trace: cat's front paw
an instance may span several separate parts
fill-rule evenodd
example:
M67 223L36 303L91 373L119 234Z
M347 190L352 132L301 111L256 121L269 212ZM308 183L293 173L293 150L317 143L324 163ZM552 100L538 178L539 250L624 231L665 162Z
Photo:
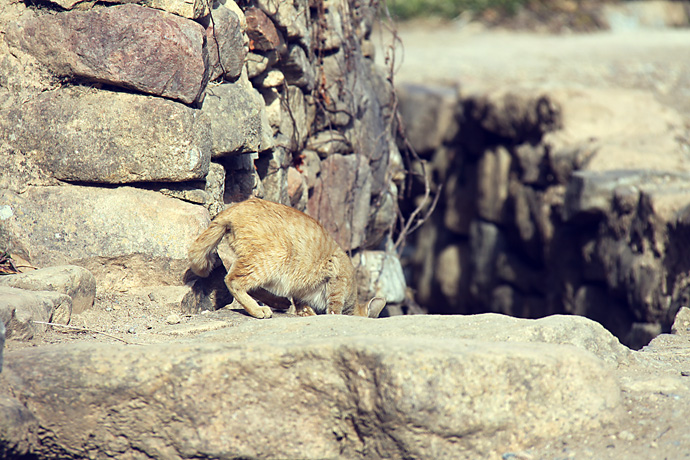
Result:
M261 306L263 307L259 307L259 311L257 313L256 317L260 319L272 318L272 312L271 308L266 306Z

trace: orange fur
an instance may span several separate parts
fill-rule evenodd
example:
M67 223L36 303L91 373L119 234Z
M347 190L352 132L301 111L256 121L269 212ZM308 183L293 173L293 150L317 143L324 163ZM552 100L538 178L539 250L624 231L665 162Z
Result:
M354 268L349 257L317 221L294 208L255 198L235 204L218 214L205 231L194 241L189 250L189 259L192 271L202 277L208 276L213 267L213 253L223 237L227 237L233 257L225 282L230 292L249 314L258 318L267 318L273 316L270 307L260 306L247 292L260 287L278 296L293 298L297 314L308 315L319 313L348 314L360 316L377 316L385 304L385 299L374 298L367 304L358 304Z

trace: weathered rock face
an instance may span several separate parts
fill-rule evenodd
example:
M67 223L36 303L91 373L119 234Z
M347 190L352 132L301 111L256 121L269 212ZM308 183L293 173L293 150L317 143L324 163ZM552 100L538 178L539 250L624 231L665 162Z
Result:
M238 16L230 7L222 3L217 3L209 16L211 19L206 30L207 46L209 58L209 64L210 80L215 80L221 76L226 79L233 80L240 76L245 65L246 51L244 44L244 29Z
M110 189L95 187L60 186L31 188L21 195L6 191L0 193L0 206L9 210L8 216L0 221L1 245L13 253L24 254L27 259L40 266L58 265L101 258L110 259L138 254L145 255L167 261L176 260L181 262L186 259L187 246L208 223L208 214L205 208L166 197L156 192L126 187Z
M357 272L358 282L360 289L358 294L361 302L365 302L374 297L384 297L389 303L396 304L404 303L405 295L406 283L402 267L398 258L385 251L362 251L353 257L353 264Z
M307 203L307 212L314 217L324 223L325 228L330 232L341 247L346 250L360 248L364 242L366 226L369 218L369 203L371 199L371 171L366 158L361 155L352 155L344 156L336 154L330 156L321 163L321 174L314 187L314 192ZM351 190L350 194L334 194L332 190ZM346 213L342 214L343 209Z
M219 85L209 89L202 111L211 121L212 145L212 156L216 158L224 155L257 152L267 150L271 145L266 146L262 144L264 127L261 113L265 111L263 100L258 92L251 87L248 82L236 82ZM233 114L232 118L226 115Z
M198 19L209 13L209 3L203 0L108 0L103 3L112 4L131 4L133 3L147 6L156 9L165 11L189 19ZM90 9L94 4L87 0L48 0L48 2L57 5L61 8L66 10L79 9Z
M178 182L205 178L208 173L211 153L210 121L204 114L172 101L140 95L75 88L41 94L28 103L6 110L0 114L0 138L27 164L32 164L45 174L60 180L112 184L138 182Z
M0 426L14 426L14 430L0 431L0 446L14 454L51 452L71 456L101 456L143 453L152 458L189 458L199 456L238 458L480 458L496 457L507 451L531 446L534 442L597 427L617 419L620 391L610 367L589 352L569 345L517 342L495 343L457 338L460 331L479 338L496 317L478 317L468 329L467 318L403 317L380 320L322 316L305 321L293 318L249 323L204 334L194 340L139 347L91 344L72 344L56 347L19 350L8 354L0 388L13 391L0 406ZM512 320L516 338L526 326L549 340L567 344L583 334L605 344L615 342L605 330L585 320L567 338L561 335L570 318L558 318L550 324ZM602 356L618 352L616 346L596 349ZM49 434L37 438L38 430Z
M179 100L188 104L201 99L208 79L207 54L205 32L200 24L157 10L136 5L124 5L86 11L76 11L53 15L42 15L8 30L7 40L12 45L21 48L35 57L59 76L106 83L133 89L147 93Z
M498 91L456 99L457 111L438 109L449 105L449 90L427 91L445 97L445 104L425 108L413 90L409 96L421 114L437 110L438 126L448 126L446 134L436 134L437 148L416 142L431 159L434 174L446 185L435 219L419 234L415 259L419 301L432 311L460 313L494 311L519 316L536 317L556 313L580 314L596 319L628 343L638 347L645 344L655 332L669 327L676 310L686 301L688 284L683 215L688 204L687 179L690 166L681 143L684 123L679 114L660 105L649 95L635 91L607 90ZM408 124L417 122L408 114ZM411 134L424 129L412 127Z
M72 300L68 295L49 291L30 291L9 287L0 286L0 323L4 323L6 331L6 338L24 341L30 340L42 334L48 326L41 323L49 322L61 324L68 324L71 318L72 310Z

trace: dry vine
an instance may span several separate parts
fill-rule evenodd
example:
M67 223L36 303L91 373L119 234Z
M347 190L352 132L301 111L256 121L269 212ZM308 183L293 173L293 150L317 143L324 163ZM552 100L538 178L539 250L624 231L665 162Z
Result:
M407 173L406 190L399 191L401 196L407 194L407 198L411 198L412 182L415 178L421 176L424 184L424 197L406 219L398 207L398 218L399 232L394 244L396 251L400 254L409 235L419 228L431 215L437 206L442 190L442 184L439 184L432 198L432 187L426 161L421 159L407 137L403 120L398 111L399 99L394 82L394 78L396 71L396 52L399 46L404 53L404 48L393 19L390 14L386 0L382 0L380 8L381 14L385 16L385 20L379 18L379 23L391 36L391 43L387 46L385 61L388 72L387 78L391 86L392 92L391 113L389 122L391 131L395 130L399 140L404 144L404 159ZM422 174L414 174L412 166L415 161L421 165Z
M338 130L333 121L336 115L345 115L349 126L355 121L359 108L354 91L358 84L357 78L364 73L355 71L363 64L358 57L362 55L357 29L360 20L347 1L328 4L321 0L317 0L309 5L305 13L310 13L310 20L313 25L311 45L308 50L308 60L314 64L316 72L314 85L311 89L310 99L316 106L316 122L311 128ZM382 105L385 129L374 139L370 139L379 155L373 154L369 160L375 162L383 158L388 147L384 136L391 134L397 137L402 145L401 149L406 179L399 192L398 199L412 197L412 184L419 180L423 183L424 193L421 201L406 217L398 207L396 221L392 223L390 231L394 235L394 249L400 253L410 235L428 219L436 207L441 193L441 187L433 187L426 162L422 160L407 139L402 120L398 111L398 97L394 84L394 76L396 72L396 51L402 48L402 43L390 14L385 0L372 0L370 4L359 8L371 8L366 14L373 14L378 11L378 24L389 33L393 40L387 47L385 62L387 70L385 78L390 85L391 98L386 107ZM338 58L336 63L340 77L326 74L325 60L332 56L332 50L325 47L328 34L335 32L328 26L327 13L329 8L337 8L342 19L342 29L337 36L342 52L342 58ZM285 83L277 95L293 126L290 142L298 151L301 147L296 120L289 102L289 93ZM293 152L292 165L299 166L300 156ZM418 162L421 167L421 175L415 172L413 167ZM345 80L346 75L354 76L355 80Z
M33 324L41 324L56 327L60 327L77 331L78 332L84 332L91 333L100 334L105 336L122 342L126 344L135 345L143 345L136 342L131 342L110 334L104 332L76 326L65 325L57 323L38 321L33 320Z

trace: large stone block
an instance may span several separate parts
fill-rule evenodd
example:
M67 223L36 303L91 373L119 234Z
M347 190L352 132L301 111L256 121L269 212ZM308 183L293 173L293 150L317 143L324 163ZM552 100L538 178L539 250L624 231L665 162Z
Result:
M455 163L450 164L448 168L448 175L446 180L442 199L445 200L445 206L443 218L443 224L445 228L459 235L468 235L471 222L477 218L477 202L479 183L480 178L478 172L478 162L464 162L461 166ZM497 186L496 190L501 190Z
M284 39L281 34L276 28L273 22L261 9L255 7L251 7L245 10L245 15L247 23L247 34L250 40L250 50L267 51L271 51L285 45Z
M449 141L457 134L459 128L458 117L461 110L461 105L457 89L452 87L426 86L406 84L398 88L400 95L400 112L404 124L403 128L409 142L418 154L427 154L440 147L444 142Z
M261 186L263 189L263 193L262 197L267 200L288 205L290 202L288 191L288 171L291 159L287 150L282 147L278 147L267 152L260 156L255 162L256 171L261 179ZM254 179L253 175L247 178Z
M506 202L508 198L509 190L509 176L511 168L511 156L505 147L500 146L494 149L486 151L479 159L477 169L477 195L476 199L477 211L480 217L488 221L499 224L503 222L505 211Z
M345 132L353 147L355 152L364 155L369 161L372 177L372 195L377 196L387 189L391 178L391 173L389 169L390 157L396 154L396 149L391 128L395 114L389 113L394 101L382 99L389 96L392 89L384 78L371 61L361 57L358 63L351 65L361 66L362 72L360 77L350 79L351 89L347 87L340 89L345 92L351 91L355 96L355 105L349 109L354 116L354 126Z
M112 4L138 4L165 11L189 19L197 19L208 14L210 6L208 0L107 0L103 3ZM66 10L78 9L83 10L91 8L95 2L88 0L47 0L47 2L56 5Z
M270 147L265 145L263 131L265 127L262 119L265 110L262 97L248 82L240 80L233 83L226 83L209 88L202 110L210 118L212 138L212 157L216 158L227 155L258 152Z
M82 267L66 265L68 266L54 266L12 275L0 276L0 286L11 287L33 291L52 291L67 295L72 299L72 313L78 314L92 307L96 293L96 280L90 272Z
M401 303L405 300L406 284L402 266L397 254L380 251L367 250L358 252L353 258L353 264L356 269L358 281L360 301L364 302L374 297L384 297L388 303Z
M369 212L372 182L371 171L367 160L363 155L355 154L346 156L333 154L321 162L321 176L317 180L307 206L307 213L321 222L344 250L356 249L364 243L369 216Z
M24 194L18 195L8 191L0 191L0 208L4 210L0 224L0 247L6 247L11 252L25 255L34 265L41 266L66 264L93 259L101 260L136 255L143 255L163 261L185 261L188 246L209 222L208 211L203 207L183 202L155 192L127 187L107 188L71 186L29 188ZM161 263L151 263L150 273L160 269Z
M30 181L36 176L49 175L60 180L105 183L121 183L150 181L177 182L204 178L208 172L211 153L210 124L205 115L182 104L155 97L82 88L74 88L41 94L29 102L3 111L0 115L0 139L15 152L9 152L26 158L23 162L6 154L0 154L0 162L34 164L35 168L26 168L24 172Z
M304 94L300 88L289 85L283 90L283 82L278 87L271 87L262 89L262 93L266 106L266 115L271 126L275 128L276 136L276 143L291 151L299 151L305 144L310 128L310 121L308 117L309 108ZM271 70L269 74L276 72L282 77L281 72Z
M383 191L377 199L373 199L370 208L370 215L369 224L367 228L366 243L366 247L377 247L384 242L390 237L391 231L394 227L398 218L398 200L399 194L398 189L394 182L391 182L388 189Z
M220 76L226 79L235 79L240 75L245 63L246 51L244 44L244 38L240 18L230 7L218 3L211 13L211 19L206 30L208 54L209 58L210 80L214 80Z
M311 34L307 27L310 22L310 5L307 0L285 1L257 0L256 5L265 13L272 18L275 23L286 30L289 37L304 40L308 46Z
M314 70L304 50L298 45L291 45L287 56L284 63L282 63L281 69L285 76L287 82L291 85L295 85L304 88L308 91L313 90L315 83L315 75Z
M687 160L687 151L679 140L685 137L685 122L682 115L674 110L659 103L652 94L640 91L613 89L591 90L564 89L551 92L550 98L561 108L562 128L546 133L543 139L552 161L564 157L571 157L572 169L602 172L614 172L618 170L637 170L679 172L690 172L690 164Z
M488 296L488 291L496 284L496 263L498 256L505 246L505 238L500 229L495 225L491 223L475 220L470 226L470 290L473 296L478 299L486 300Z
M0 110L8 108L33 98L37 93L54 90L64 84L52 72L33 57L19 49L11 47L4 38L0 43ZM0 20L4 31L12 24L18 22L20 17L33 16L33 10L22 10L17 4L8 6L6 1L3 16ZM8 13L12 7L16 8L14 17Z
M208 79L206 40L204 28L198 23L161 11L136 5L124 5L83 11L73 11L52 15L42 15L7 29L7 42L34 56L59 76L111 84L181 101L190 104L202 98Z
M301 211L305 211L308 198L308 188L306 180L302 174L294 167L290 166L287 173L287 190L290 206L295 208Z
M558 129L563 126L562 111L558 101L553 95L543 92L531 90L525 90L518 92L503 89L490 92L469 100L467 106L467 115L476 120L483 129L492 134L508 139L512 142L519 143L527 141L538 141L547 133Z
M469 297L470 265L470 249L468 244L451 244L439 252L434 269L435 280L448 305L452 308L456 309L466 303Z

